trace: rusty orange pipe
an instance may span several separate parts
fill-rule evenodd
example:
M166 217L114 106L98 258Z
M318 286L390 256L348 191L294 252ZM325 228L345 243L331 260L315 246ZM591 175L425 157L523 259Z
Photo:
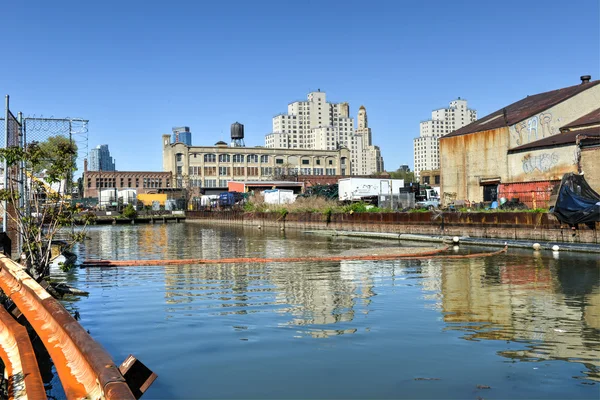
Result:
M0 287L13 301L26 318L44 344L55 365L58 374L68 399L135 399L125 380L108 354L98 343L94 341L78 322L71 316L57 300L52 297L16 263L6 256L0 255Z
M213 259L179 259L157 260L87 260L82 263L81 267L104 267L147 266L179 265L210 264L253 263L267 263L278 262L282 263L291 262L300 262L345 261L411 259L430 258L442 258L447 259L468 258L494 256L503 253L507 251L507 247L495 252L487 253L478 253L466 255L439 255L450 247L446 246L443 248L419 253L376 255L332 256L281 258L235 258Z
M38 399L42 400L47 398L35 354L29 337L26 329L20 324L0 305L0 356L4 362L5 367L8 378L8 398L21 400L32 399Z

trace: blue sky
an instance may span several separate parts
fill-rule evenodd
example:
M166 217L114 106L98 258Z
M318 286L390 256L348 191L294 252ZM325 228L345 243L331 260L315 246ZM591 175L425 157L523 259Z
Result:
M15 1L3 8L2 25L3 48L0 65L0 93L11 95L11 109L28 115L89 118L89 147L107 143L119 170L162 170L161 135L170 132L173 126L190 125L195 145L211 145L220 140L228 140L230 123L238 121L245 125L246 145L264 145L264 135L272 130L272 116L287 110L287 103L306 98L307 92L321 88L332 102L348 101L355 117L361 103L367 108L374 143L381 147L387 170L395 170L403 162L413 166L412 139L419 134L419 121L430 118L432 109L444 107L456 97L466 98L481 117L527 95L578 84L580 75L591 74L593 79L600 79L600 13L598 0L544 1L345 1L117 1Z

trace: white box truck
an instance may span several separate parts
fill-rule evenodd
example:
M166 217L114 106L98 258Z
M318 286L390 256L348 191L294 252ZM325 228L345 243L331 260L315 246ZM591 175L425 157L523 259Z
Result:
M338 185L339 201L360 201L366 198L383 195L400 194L400 189L404 187L404 179L366 178L345 178L338 180Z

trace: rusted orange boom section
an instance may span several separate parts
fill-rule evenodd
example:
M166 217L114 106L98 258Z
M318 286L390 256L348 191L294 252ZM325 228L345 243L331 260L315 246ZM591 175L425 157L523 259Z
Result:
M32 345L25 327L18 323L4 308L0 306L0 355L5 366L6 374L8 378L8 398L21 400L30 399L47 399L46 395L36 358Z
M68 399L135 399L123 376L109 355L83 328L65 309L59 302L50 295L16 263L6 256L0 255L0 287L15 304L39 336L53 361L66 395Z
M115 267L138 266L190 265L201 264L224 264L239 263L243 264L254 263L278 263L301 262L345 261L411 259L432 258L445 258L443 259L484 257L497 255L507 251L507 247L494 252L463 255L447 254L448 255L439 254L450 248L446 246L442 248L419 253L397 254L369 255L327 256L283 258L234 258L212 259L178 259L156 260L87 260L82 263L81 267Z

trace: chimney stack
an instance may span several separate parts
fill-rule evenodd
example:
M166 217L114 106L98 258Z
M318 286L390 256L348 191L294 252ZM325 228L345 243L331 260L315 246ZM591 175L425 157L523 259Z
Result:
M589 75L584 75L580 77L581 81L582 84L587 83L589 83L591 79L591 76Z

